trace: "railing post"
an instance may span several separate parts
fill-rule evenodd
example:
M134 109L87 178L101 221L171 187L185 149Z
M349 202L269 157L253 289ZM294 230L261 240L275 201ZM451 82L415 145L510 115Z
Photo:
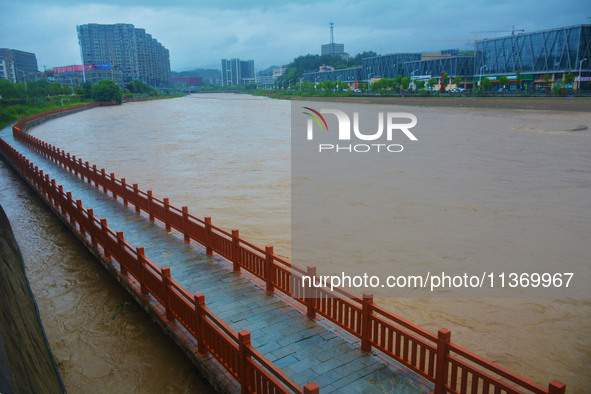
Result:
M251 337L249 331L244 330L239 333L239 352L240 372L240 376L241 390L243 394L249 393L250 384L249 379L250 375L249 372L251 361L249 349L251 345Z
M146 297L149 291L145 283L145 274L146 264L145 251L144 247L138 247L136 248L138 259L139 275L140 288L142 296Z
M565 394L566 390L566 385L563 383L557 380L553 380L549 385L548 390L549 394Z
M95 165L93 165L93 172L94 176L95 188L99 189L99 184L97 180L97 166Z
M204 222L205 220L205 239L206 253L209 257L213 255L213 251L211 245L211 217L205 217Z
M124 258L124 239L123 232L121 231L117 231L117 236L118 250L119 254L117 257L119 262L120 268L120 272L122 276L126 276L126 275L128 271L126 265L125 267Z
M373 293L367 292L363 293L362 316L361 348L362 351L367 352L371 352L372 347L371 342L371 321L373 298Z
M149 219L150 221L154 221L154 214L153 216L152 211L153 197L152 190L148 190L147 192L148 198L148 207Z
M138 201L139 201L139 189L138 184L133 184L134 196L134 200L135 212L139 214L140 213L140 209Z
M110 173L110 178L112 195L113 199L117 199L117 194L115 188L116 183L115 182L115 175L114 173Z
M266 290L267 293L274 293L274 281L275 273L273 261L273 246L265 246L265 268Z
M107 194L107 190L106 173L104 168L102 169L101 170L101 176L103 184L103 190L105 194Z
M316 383L312 382L308 382L304 387L304 394L319 394L319 387Z
M128 207L128 202L125 196L126 188L126 182L125 178L121 178L121 182L122 192L121 197L123 198L124 206L127 207Z
M188 231L188 220L189 222L188 213L188 207L183 205L182 209L183 221L183 228L184 242L186 243L190 243L190 239Z
M110 259L110 254L106 246L106 242L105 240L108 236L107 224L107 220L106 218L102 218L100 219L101 227L101 239L103 240L102 245L104 253L104 257L108 262Z
M70 153L68 152L66 156L67 160L67 165L63 166L66 167L69 173L72 173L71 168L69 164L71 159Z
M314 277L316 276L317 268L314 266L307 266L307 274L310 279L310 285L304 289L306 295L304 295L307 307L307 317L311 319L315 318L316 314L316 290L313 284L314 282Z
M95 222L94 213L92 208L87 209L89 224L90 231L89 232L91 239L91 243L94 248L97 249L97 241L95 236L94 235L94 226Z
M86 180L92 187L92 182L90 176L89 177L90 168L89 163L87 160L84 164L86 176Z
M173 321L173 316L171 307L170 296L170 281L171 275L169 267L163 267L161 270L163 290L164 296L164 303L166 314L166 319L169 321Z
M79 228L81 235L84 239L86 239L86 235L83 223L83 212L82 201L79 199L75 201L78 209L78 220Z
M48 174L45 174L45 179L44 179L46 187L46 195L48 199L50 202L54 202L53 197L52 198L54 190L53 188L55 184L55 182L51 182L51 181Z
M63 200L63 193L64 195L63 187L62 185L58 185L58 198L55 200L56 206L60 211L61 209L62 214L65 214L65 209L62 202ZM55 179L52 179L52 183L54 184L55 187Z
M239 234L239 230L235 229L233 229L232 231L231 229L232 237L232 252L233 270L234 272L239 273L241 269L240 262L240 247L239 245L240 241Z
M171 231L171 226L169 222L169 213L170 207L169 198L164 198L163 200L165 212L164 222L166 231L170 233Z
M203 356L208 353L207 345L205 339L205 320L203 308L205 304L204 294L194 294L195 312L195 321L196 329L195 329L198 342L198 354Z
M434 388L435 394L441 394L445 393L445 385L447 384L448 376L448 364L449 346L451 338L451 332L447 329L443 328L438 331L437 346L437 355L435 377L435 386Z
M66 195L67 203L66 201L67 205L64 210L65 211L67 211L69 216L69 220L71 224L74 224L75 222L74 218L71 211L69 210L72 208L73 204L72 194L71 192L67 192Z

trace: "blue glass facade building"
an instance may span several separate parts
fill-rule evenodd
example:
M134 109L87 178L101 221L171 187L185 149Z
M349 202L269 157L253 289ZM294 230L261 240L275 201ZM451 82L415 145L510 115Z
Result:
M361 67L325 72L304 73L303 79L311 83L329 80L339 80L344 82L365 81L377 78L393 78L399 75L422 79L435 78L438 83L442 72L446 72L450 78L460 76L464 87L469 89L486 78L497 84L500 76L508 76L511 90L516 88L516 78L519 73L521 88L530 90L545 86L550 88L557 82L561 82L567 73L571 73L575 78L574 88L578 88L580 82L583 89L591 89L591 24L585 24L490 39L477 40L476 45L476 55L465 55L443 52L438 56L426 55L419 53L399 53L379 56L363 59Z
M591 25L578 25L491 39L477 40L474 79L488 78L494 80L502 75L513 77L519 71L522 76L521 80L537 86L546 83L546 79L550 79L552 84L563 79L565 74L570 72L578 79L579 71L583 77L588 77L591 70Z

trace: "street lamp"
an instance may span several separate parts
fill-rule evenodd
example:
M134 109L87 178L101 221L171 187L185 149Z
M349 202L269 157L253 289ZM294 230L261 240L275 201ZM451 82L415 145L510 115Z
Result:
M479 85L480 87L482 84L482 71L483 69L487 69L487 65L484 65L480 67L480 71L479 72L480 76Z
M28 90L26 82L26 75L24 71L20 70L15 70L18 72L23 74L23 80L25 87L26 95L27 100L28 98Z
M414 90L416 91L416 87L415 80L411 78L413 77L415 72L419 71L419 69L417 69L415 70L410 73L411 79L413 83Z
M578 86L579 94L581 93L581 77L582 63L586 61L587 59L586 57L579 62L580 63L579 74Z

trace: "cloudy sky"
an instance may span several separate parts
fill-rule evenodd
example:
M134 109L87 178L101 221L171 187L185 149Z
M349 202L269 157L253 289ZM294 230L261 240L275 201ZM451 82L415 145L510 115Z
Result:
M345 44L345 51L352 55L368 50L383 54L405 51L434 51L451 48L467 49L473 47L474 32L523 29L527 32L591 22L591 3L587 0L474 0L470 1L378 0L291 1L239 0L50 0L0 0L0 46L36 53L39 69L81 63L75 25L90 23L130 23L145 30L170 50L171 70L180 71L196 68L220 68L220 59L238 57L244 60L253 59L257 70L288 63L295 57L304 54L319 54L321 45L330 41L328 24L333 21L335 42ZM478 38L502 36L510 33L478 33Z

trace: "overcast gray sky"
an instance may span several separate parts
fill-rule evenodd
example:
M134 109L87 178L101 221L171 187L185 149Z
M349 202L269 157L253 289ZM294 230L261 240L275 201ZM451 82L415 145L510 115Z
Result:
M435 51L452 48L468 49L474 46L472 41L430 41L448 39L473 39L475 31L489 31L523 29L527 32L591 22L591 3L587 0L474 0L470 1L378 0L293 1L235 0L202 1L192 0L39 0L0 0L0 46L36 53L39 69L81 63L75 25L90 23L130 23L145 30L170 50L171 67L175 72L197 68L220 68L220 59L238 57L244 60L254 59L256 70L288 63L296 56L307 54L319 54L321 44L328 43L330 38L328 24L333 20L335 42L345 44L345 51L352 55L368 50L383 54L405 51ZM479 33L477 37L495 37L511 33Z

